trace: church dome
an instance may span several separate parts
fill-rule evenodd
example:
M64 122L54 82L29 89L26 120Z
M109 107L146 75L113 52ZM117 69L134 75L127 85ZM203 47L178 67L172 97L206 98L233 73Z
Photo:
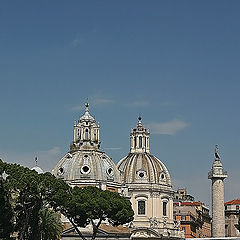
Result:
M38 174L41 174L45 172L38 166L34 166L36 167L31 168L31 170L35 170Z
M67 181L72 182L77 182L82 180L93 181L109 181L118 182L118 173L115 165L109 156L107 156L104 152L98 151L76 151L72 153L67 153L58 163L54 169L53 174L58 177L60 177Z
M41 174L45 172L38 166L38 159L39 158L35 157L35 166L31 168L31 170L35 170L38 174Z
M86 107L84 115L74 124L74 132L73 141L70 146L70 150L57 164L53 170L53 174L57 177L62 178L72 185L79 185L83 184L87 182L91 184L105 182L119 182L119 174L115 165L111 158L107 154L100 150L100 126L90 114L88 108L89 106L87 102L85 105Z
M149 153L144 152L146 153L130 153L120 161L117 167L120 172L122 181L127 184L132 183L136 183L143 184L141 183L154 184L171 185L171 182L169 173L167 169L163 163L157 158Z
M132 130L130 135L131 143L130 153L125 157L118 163L117 167L120 172L121 179L123 183L130 184L134 183L137 184L157 184L171 186L171 180L170 175L165 165L156 157L150 154L149 143L149 136L150 134L148 129L144 128L141 122L141 118L139 118L138 124L136 128Z

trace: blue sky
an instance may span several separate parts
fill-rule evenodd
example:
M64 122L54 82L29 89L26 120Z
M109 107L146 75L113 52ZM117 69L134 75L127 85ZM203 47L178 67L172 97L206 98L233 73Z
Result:
M102 148L117 162L129 152L129 130L136 125L139 112L143 119L143 123L151 129L151 152L162 160L170 171L175 188L184 187L197 199L210 204L210 190L211 182L207 178L207 173L211 168L215 144L219 144L223 164L229 175L226 181L226 201L239 197L240 188L239 179L240 162L239 157L240 133L239 94L240 84L239 80L240 70L239 66L240 46L240 1L143 1L139 0L125 1L80 1L74 0L32 1L2 0L0 4L0 81L1 85L0 104L0 157L6 161L19 163L30 167L34 165L34 157L39 156L39 163L44 170L51 170L63 154L67 151L72 138L73 122L83 114L85 100L89 99L91 113L101 125Z

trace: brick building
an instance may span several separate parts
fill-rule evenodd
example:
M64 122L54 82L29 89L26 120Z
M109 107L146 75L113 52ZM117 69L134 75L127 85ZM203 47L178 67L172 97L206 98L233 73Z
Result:
M187 193L186 189L178 189L174 194L174 218L176 222L180 224L180 229L185 231L185 238L194 238L207 237L211 237L211 218L209 212L209 208L199 201L194 201L194 197L188 194Z

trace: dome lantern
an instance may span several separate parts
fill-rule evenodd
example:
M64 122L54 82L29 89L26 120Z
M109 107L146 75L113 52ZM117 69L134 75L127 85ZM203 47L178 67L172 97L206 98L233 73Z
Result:
M137 127L133 129L132 130L130 134L130 152L133 153L142 153L146 152L149 153L149 134L150 136L149 130L143 127L141 119L143 118L139 117Z
M84 115L80 117L78 121L74 123L74 131L73 142L70 146L70 150L73 151L81 149L96 149L96 150L100 148L100 127L98 123L96 121L93 116L90 115L89 110L89 104L87 101L85 104L85 111Z

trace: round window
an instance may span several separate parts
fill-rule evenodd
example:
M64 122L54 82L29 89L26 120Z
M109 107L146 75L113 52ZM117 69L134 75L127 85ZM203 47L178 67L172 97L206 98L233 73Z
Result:
M62 175L64 172L64 171L63 167L60 167L58 171L58 175Z
M83 167L82 165L81 172L81 173L86 174L88 174L90 171L90 167L88 165L84 165Z
M109 167L107 170L107 174L109 175L113 175L113 171L112 167Z
M139 175L140 178L143 178L144 177L144 173L142 172L140 172Z
M163 180L165 178L164 174L161 174L161 179Z

